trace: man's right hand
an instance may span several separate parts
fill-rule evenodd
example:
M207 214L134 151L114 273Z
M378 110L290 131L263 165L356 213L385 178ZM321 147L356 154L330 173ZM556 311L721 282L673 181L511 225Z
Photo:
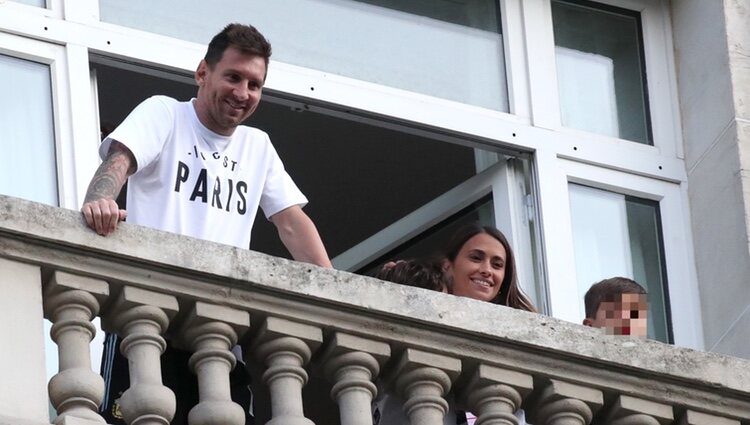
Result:
M105 236L115 231L118 222L124 220L127 214L125 210L121 210L114 200L117 196L128 177L134 173L136 168L136 162L131 151L127 147L116 140L112 140L107 156L95 173L89 185L81 210L88 226L100 235Z
M114 200L110 199L100 199L84 203L81 210L88 226L100 235L105 236L114 232L118 222L124 220L127 215L127 211L120 209Z

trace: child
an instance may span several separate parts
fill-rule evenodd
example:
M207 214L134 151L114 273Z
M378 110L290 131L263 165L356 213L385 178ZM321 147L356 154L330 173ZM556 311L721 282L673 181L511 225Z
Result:
M387 263L373 276L379 279L401 284L442 292L447 292L447 286L444 277L441 265L435 262L423 261L411 259L412 260L401 260Z
M379 279L409 286L416 287L447 293L447 286L441 264L440 262L411 259L385 263L373 276ZM373 400L373 425L380 425L403 424L408 422L403 406L403 400L387 393L381 388L377 399ZM446 414L443 425L454 424L467 425L463 412L456 412L452 410Z
M584 325L604 329L607 334L618 335L628 335L645 338L647 334L647 312L648 308L646 296L647 292L642 286L630 279L622 277L613 277L594 284L587 292L584 298L586 313L586 317L583 321Z

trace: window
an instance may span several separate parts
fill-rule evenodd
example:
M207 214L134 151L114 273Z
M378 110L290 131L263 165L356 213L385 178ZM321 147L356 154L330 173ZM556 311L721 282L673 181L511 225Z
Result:
M495 226L493 202L492 197L488 195L473 203L469 206L443 221L396 247L360 269L357 273L368 275L374 275L385 262L400 259L433 257L441 254L441 248L447 246L455 231L463 225L476 222L486 226Z
M539 234L532 191L533 182L530 157L524 154L515 156L493 154L498 160L486 169L484 160L490 152L477 150L477 169L482 171L453 188L407 214L333 259L335 267L371 274L380 264L395 259L439 255L457 228L468 222L475 222L496 227L504 233L514 251L520 286L539 310L545 312L549 311L540 263Z
M569 127L650 145L653 144L650 122L640 13L586 1L556 0L552 2L552 14L556 49L555 50L562 124Z
M468 146L469 141L455 136L450 143L435 139L429 132L385 122L369 117L352 114L341 116L334 111L302 99L292 99L282 94L266 91L262 105L249 120L249 124L268 132L288 171L311 202L305 209L314 221L337 268L365 272L388 255L431 255L444 246L439 242L424 243L417 251L403 252L404 248L436 232L466 207L480 201L485 205L468 216L501 228L518 252L519 273L524 289L533 299L540 282L533 266L535 253L526 247L534 246L536 231L526 215L527 188L530 184L530 156L516 152L512 155ZM104 125L116 125L141 101L152 94L159 93L185 100L195 95L195 87L191 84L160 78L97 63L96 70L101 119ZM251 249L281 256L288 256L274 228L260 213L253 228ZM452 237L452 228L443 232L444 237Z
M682 346L702 348L702 326L695 326L700 320L701 312L690 237L690 226L686 212L688 203L687 192L678 184L559 158L554 160L555 168L545 157L538 166L542 217L551 309L553 316L577 323L583 320L583 293L596 281L621 274L639 281L650 293L651 317L666 325L666 332L655 326L651 335ZM660 305L666 306L662 311L655 308Z
M178 9L169 4L144 0L123 1L100 0L101 17L103 21L206 44L215 33L229 22L241 21L254 24L273 44L275 60L396 88L501 111L508 111L508 103L499 7L497 0L440 0L404 2L390 0L342 1L300 0L256 1L183 2Z
M55 137L50 69L49 65L4 55L0 55L0 92L4 94L0 98L0 144L4 153L0 158L0 193L27 199L52 205L58 205L57 180L55 150Z
M578 293L581 299L592 284L610 277L621 276L631 278L643 286L648 292L649 308L648 337L665 342L670 341L668 321L668 308L666 301L663 260L663 249L658 202L620 194L570 183L569 191ZM581 304L581 320L586 316Z

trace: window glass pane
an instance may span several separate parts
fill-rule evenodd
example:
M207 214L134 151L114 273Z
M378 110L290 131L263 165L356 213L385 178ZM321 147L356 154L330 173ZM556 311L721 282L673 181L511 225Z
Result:
M11 0L11 1L19 3L27 4L27 5L39 7L44 8L46 8L46 0Z
M664 278L663 254L658 202L632 197L570 183L569 191L574 247L580 304L580 320L585 317L583 297L591 285L603 279L618 276L628 277L639 283L647 290L649 303L648 328L648 337L665 342L669 341L667 300L665 296L666 282Z
M494 213L492 197L487 196L426 231L399 246L390 252L358 271L361 274L373 275L379 270L383 263L397 259L424 258L439 256L442 249L447 246L454 233L462 226L469 223L477 222L487 226L494 226Z
M0 54L0 94L0 143L3 153L0 157L0 193L58 206L55 154L54 124L53 119L51 86L49 66Z
M664 278L660 220L658 202L630 197L625 198L629 228L630 246L632 254L634 279L645 287L649 294L649 301L652 307L649 312L649 334L662 341L668 341L667 314L668 304L665 299L665 293L662 289L666 287Z
M534 162L533 157L518 157L507 161L515 177L515 183L511 183L510 190L516 193L515 202L517 206L513 226L515 230L514 246L520 285L539 311L544 314L549 313L548 294L542 263L543 249L541 242L539 225L540 221L537 215L538 208L535 201L538 197L536 192ZM511 196L511 203L515 198Z
M639 13L583 1L552 1L552 10L562 122L565 126L652 145L645 68L643 57L640 17Z
M499 8L497 0L424 0L407 2L392 0L277 0L272 2L225 0L206 2L191 0L181 2L178 9L170 2L100 0L100 14L103 21L206 44L212 36L229 22L247 22L257 27L271 42L276 60L397 88L503 111L508 109Z

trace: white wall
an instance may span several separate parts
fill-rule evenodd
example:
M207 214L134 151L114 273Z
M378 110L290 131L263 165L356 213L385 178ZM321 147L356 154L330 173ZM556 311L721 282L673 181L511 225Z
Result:
M0 258L0 324L0 341L4 342L0 354L0 376L2 380L0 387L0 412L5 416L31 421L48 421L47 395L44 359L43 324L41 278L41 273L38 267L15 262Z

